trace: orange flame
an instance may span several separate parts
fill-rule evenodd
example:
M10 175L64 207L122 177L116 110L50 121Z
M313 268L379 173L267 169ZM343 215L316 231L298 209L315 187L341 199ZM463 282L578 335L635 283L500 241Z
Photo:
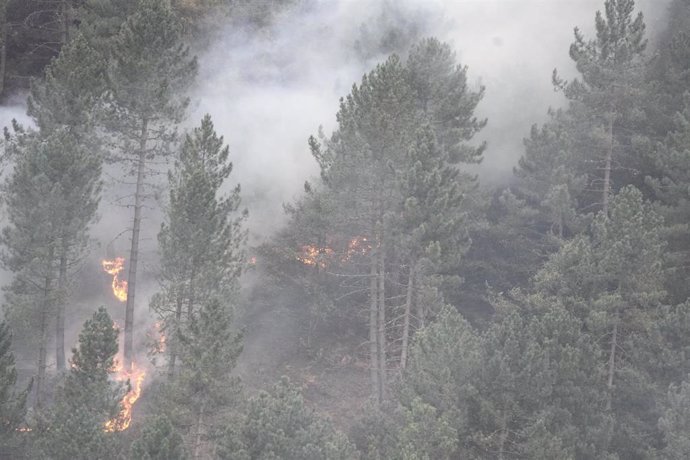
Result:
M320 247L313 245L306 245L301 247L301 250L296 259L305 265L312 266L317 266L324 268L329 264L332 258L336 253L331 247ZM340 261L344 263L351 260L354 255L366 255L372 248L366 237L358 236L348 240L347 247L341 254Z
M297 256L297 260L308 266L318 266L322 268L325 268L327 264L325 258L334 255L334 250L328 247L322 248L313 245L302 246L300 254Z
M131 387L130 391L124 396L121 402L122 407L119 414L114 418L105 423L104 431L109 432L118 432L126 430L130 426L132 417L132 410L134 405L141 395L143 382L145 378L146 374L145 370L137 368L134 362L132 362L130 371L123 371L121 362L118 360L115 365L115 370L118 374L116 380L121 381L125 381L129 380Z
M125 258L121 257L110 260L104 259L101 263L105 272L113 276L112 285L112 291L116 298L122 302L127 301L127 281L119 280L119 273L123 270Z

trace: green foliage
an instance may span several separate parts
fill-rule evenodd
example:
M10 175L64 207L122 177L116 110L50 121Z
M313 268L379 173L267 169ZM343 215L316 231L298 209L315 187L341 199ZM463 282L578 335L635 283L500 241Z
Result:
M660 453L659 458L671 460L686 458L690 453L690 441L687 436L687 433L690 428L690 385L687 381L683 381L679 386L673 385L669 388L667 398L667 408L664 414L659 421L659 425L664 437L665 446Z
M99 99L104 91L106 82L105 76L107 65L102 50L94 49L83 35L79 34L63 47L59 56L46 69L44 78L32 81L31 93L28 99L28 115L35 119L37 126L44 135L61 128L65 128L82 142L88 141L96 120L95 106L99 103ZM95 143L91 142L93 148Z
M232 163L228 162L229 148L223 145L223 138L216 135L211 118L207 115L193 132L186 137L174 170L169 173L170 199L166 220L162 225L158 238L161 255L161 271L162 291L152 300L152 307L164 321L165 328L173 332L173 336L203 304L216 297L236 306L238 278L245 263L244 244L248 233L241 227L247 216L247 211L238 212L240 204L240 186L236 186L229 195L221 195L221 189L232 170Z
M182 460L187 458L184 450L182 437L176 431L169 419L164 416L150 417L144 424L144 427L140 435L132 444L130 452L130 458L144 460Z
M79 347L74 349L69 372L57 388L54 405L48 410L41 414L32 433L36 438L35 449L40 458L69 459L111 459L115 454L114 434L105 432L105 423L119 412L121 399L124 394L124 388L108 380L113 371L114 359L118 349L117 338L119 332L104 307L100 307L85 324L79 336Z
M23 420L25 413L25 404L31 385L23 391L16 392L15 388L17 377L14 355L10 347L12 338L8 325L4 320L0 324L0 434L3 440L10 438Z
M190 58L188 48L182 44L181 27L179 21L172 10L168 0L141 0L113 39L111 64L108 74L114 105L110 125L127 139L140 137L140 130L136 128L132 131L127 120L138 120L136 126L140 125L142 120L151 121L151 131L157 128L159 136L169 131L169 127L162 125L156 127L154 123L179 122L188 103L185 91L196 74L197 68L196 58Z
M320 418L311 410L307 408L299 390L284 377L270 392L263 392L249 401L247 410L240 418L229 425L225 433L218 454L221 459L264 459L307 460L333 460L337 459L348 460L356 458L355 451L344 436L333 429L327 421Z

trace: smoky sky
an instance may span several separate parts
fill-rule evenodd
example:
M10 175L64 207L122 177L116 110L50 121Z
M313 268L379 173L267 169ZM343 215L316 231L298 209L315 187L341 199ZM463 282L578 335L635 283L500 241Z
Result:
M327 136L335 126L339 98L347 95L364 74L394 51L404 56L410 45L422 37L435 36L449 43L456 52L459 63L467 67L471 88L487 87L476 115L488 118L488 125L475 140L489 142L479 173L483 183L494 185L507 181L523 149L522 142L532 124L545 121L548 107L563 107L566 100L551 87L551 72L556 67L566 79L577 75L567 52L577 25L588 38L593 37L594 13L603 7L603 0L294 0L288 7L273 8L272 23L258 28L254 22L227 21L197 51L201 71L191 95L192 106L185 129L197 125L204 113L211 113L217 130L229 145L234 168L227 189L240 182L244 206L250 210L250 229L254 243L271 234L283 221L282 204L298 198L305 180L314 179L319 173L306 145L308 136L317 133L321 125ZM94 233L103 253L114 238L117 253L128 249L129 210L118 201L127 186L117 182L106 167L106 189ZM158 197L148 203L149 216L142 231L143 249L153 255L166 194L163 190ZM669 0L638 0L637 7L645 16L649 38L653 41L655 31L662 29ZM26 123L25 95L17 95L0 110L0 123L8 126L12 117Z
M532 124L545 121L548 108L565 106L563 96L553 91L550 74L555 67L567 79L577 75L568 55L574 27L578 25L588 38L593 36L595 11L603 8L603 0L416 0L342 0L301 2L276 15L273 25L263 30L235 24L220 29L209 48L199 55L201 74L192 99L197 101L192 119L198 120L206 111L213 116L219 132L225 135L235 167L233 180L241 182L245 203L250 209L250 224L253 235L259 238L271 233L280 221L282 203L293 200L300 192L305 179L313 178L317 172L305 140L322 126L327 135L334 127L339 98L346 95L362 75L392 52L403 54L415 40L427 36L435 36L451 44L460 63L468 67L468 77L472 88L486 87L485 96L476 113L490 122L476 140L489 142L484 161L479 170L483 182L493 184L507 180L522 151L522 142ZM664 24L668 0L638 1L638 9L645 15L649 38Z

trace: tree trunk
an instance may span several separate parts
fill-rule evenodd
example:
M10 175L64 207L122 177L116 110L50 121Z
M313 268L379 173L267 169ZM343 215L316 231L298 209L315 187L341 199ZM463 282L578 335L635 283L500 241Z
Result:
M614 116L612 112L609 117L608 133L609 137L609 144L606 155L604 173L604 181L602 203L603 214L608 215L608 208L610 188L610 181L613 152L613 146L614 142L613 137L613 126Z
M370 371L372 387L372 393L377 403L381 402L379 398L378 361L377 321L378 300L377 289L377 270L378 256L375 249L371 255L370 280L369 295L370 299L369 330L370 354Z
M183 305L182 297L181 293L178 293L176 303L175 319L174 328L172 332L172 336L170 337L169 346L168 379L171 380L174 376L176 361L177 344L176 344L179 332L180 325Z
M612 337L610 347L608 365L608 374L607 385L609 392L607 403L607 410L610 410L612 401L614 385L615 364L615 360L617 344L617 340L619 316L618 309L616 310L614 318L614 323L612 333Z
M48 311L50 307L50 297L52 289L53 276L52 271L53 249L51 249L48 256L47 273L44 282L44 287L40 317L39 345L38 368L38 373L36 385L36 390L35 407L40 408L42 404L43 393L45 385L47 362L47 339L48 317Z
M70 8L68 0L62 0L60 7L61 24L62 28L61 33L61 40L62 46L69 42L70 36L70 23L71 21Z
M130 255L128 277L128 286L125 321L124 352L124 364L125 368L130 368L133 360L133 327L136 285L136 278L138 259L141 218L141 213L143 198L143 185L145 169L146 153L146 148L148 133L148 120L144 118L141 129L135 198L133 223Z
M378 291L379 302L378 303L378 352L379 378L379 397L382 402L386 397L387 363L386 354L386 313L385 308L386 304L385 299L385 257L383 243L382 241L379 253Z
M205 401L201 405L196 425L195 441L193 455L193 459L200 459L201 457L202 436L203 432L203 420L205 413Z
M505 460L505 446L508 436L508 431L507 427L508 421L508 416L506 411L502 419L502 423L501 432L499 440L499 445L498 460Z
M195 291L194 287L195 277L195 270L193 266L190 276L189 282L188 305L188 319L191 320L192 318L194 306L195 298Z
M407 287L403 326L402 337L402 347L400 361L400 369L404 370L406 366L408 351L409 337L410 321L411 309L413 300L414 280L415 264L413 261L410 265Z
M58 372L62 372L66 369L65 360L64 332L65 328L65 313L67 282L67 245L63 240L63 245L60 257L60 262L58 280L58 291L60 294L56 307L56 367Z

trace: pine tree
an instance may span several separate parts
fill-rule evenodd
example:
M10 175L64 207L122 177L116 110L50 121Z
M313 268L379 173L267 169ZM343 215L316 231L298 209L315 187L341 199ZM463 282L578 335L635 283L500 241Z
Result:
M442 43L437 38L431 37L422 40L412 46L406 64L409 84L415 95L416 108L433 128L438 144L448 162L472 164L481 162L486 145L482 144L477 147L467 144L486 124L488 120L478 120L474 113L484 94L484 86L477 91L470 90L467 83L467 68L458 64L455 54L447 43Z
M327 187L327 196L337 210L330 224L334 232L347 234L346 238L364 237L372 248L369 255L369 336L372 394L378 402L385 398L388 369L388 353L386 339L386 257L391 249L391 218L400 200L399 191L395 188L396 170L403 165L403 155L407 148L414 116L413 95L406 81L405 70L398 56L394 55L363 78L360 86L354 85L351 94L342 100L337 116L339 128L326 143L324 148L313 138L309 139L313 154L321 168L322 177Z
M144 424L144 427L140 435L132 444L129 457L144 460L183 460L187 458L183 447L183 440L180 434L176 432L174 427L168 418L164 416L150 417Z
M127 279L128 289L125 320L124 353L125 366L129 365L133 357L133 336L136 281L139 253L139 242L144 201L148 195L146 189L151 159L165 157L168 153L168 144L175 139L175 125L181 121L188 103L185 92L196 73L197 64L181 41L181 27L167 0L141 0L113 39L111 64L108 72L111 110L108 115L106 124L116 135L120 142L119 150L111 159L119 162L137 179L134 194L131 246Z
M661 210L669 227L668 237L670 253L669 274L669 280L667 284L672 291L672 299L676 302L681 302L688 298L689 291L684 281L688 276L687 265L688 229L687 223L690 216L690 193L687 188L690 183L690 151L687 146L690 141L690 92L684 94L685 107L681 112L677 112L673 118L673 130L669 132L663 143L658 143L654 151L656 165L661 173L660 177L647 177L647 181L653 189Z
M25 413L25 404L31 385L25 390L18 392L15 389L17 377L14 355L10 349L12 338L8 325L4 320L0 324L0 434L3 440L8 440L13 434L23 420ZM0 447L2 447L3 442L0 442Z
M37 145L44 143L53 145L45 154L49 156L50 179L59 187L62 213L59 221L51 222L58 240L55 251L58 267L56 287L59 294L55 307L56 341L56 357L57 369L62 372L65 368L64 336L65 310L72 275L78 267L87 249L89 225L94 222L101 191L101 163L100 146L93 141L96 116L94 105L97 105L105 85L105 62L82 36L78 35L63 47L60 56L49 65L44 79L34 81L28 103L28 114L34 119L39 130L29 135L36 137L32 144Z
M64 316L55 312L63 306L68 277L83 254L87 239L88 225L93 221L100 191L100 159L78 144L68 130L60 129L45 136L33 133L21 134L15 147L17 159L12 173L5 185L5 200L8 211L8 225L4 228L2 238L5 248L3 263L16 277L8 288L8 311L10 322L36 332L38 349L38 377L36 381L36 403L40 404L44 389L49 325L55 316L58 331L64 331ZM64 354L61 350L63 341L58 341L58 363Z
M683 381L679 386L674 385L669 388L667 398L667 408L664 414L659 421L659 425L663 433L665 445L660 453L659 458L671 460L686 458L690 455L690 442L686 434L690 428L690 385L687 381Z
M465 143L485 124L473 117L473 112L482 95L482 90L476 93L466 88L466 70L456 64L450 48L434 39L427 39L413 48L406 65L394 54L365 76L342 101L337 116L338 128L329 139L309 139L312 152L320 166L323 186L314 192L321 195L326 209L332 210L322 240L366 241L368 265L360 258L340 267L350 272L340 274L351 290L355 282L359 291L368 290L369 328L369 346L372 392L375 400L382 401L386 398L389 368L398 343L404 343L399 357L405 362L410 332L411 309L420 288L432 278L420 276L421 258L435 259L428 274L437 274L455 264L466 247L463 214L467 205L464 194L476 184L476 178L456 172L458 163L474 163L480 160L483 147L470 147ZM404 310L402 324L386 319L398 309ZM420 308L417 312L421 324L426 313ZM447 217L425 222L430 215ZM394 299L407 298L402 307ZM351 261L347 255L340 260Z
M298 389L284 376L279 383L274 386L270 392L263 392L249 401L246 413L242 414L239 420L229 425L224 435L218 454L220 459L237 459L248 460L274 458L289 460L343 460L356 459L355 451L344 436L333 429L327 421L320 418L307 407Z
M229 305L235 303L238 293L238 278L245 261L243 249L247 233L241 228L248 212L238 212L240 204L240 188L238 184L229 195L223 196L220 191L232 170L232 163L228 162L229 150L215 132L211 119L208 115L203 118L200 126L185 138L175 169L169 173L170 191L170 201L167 216L158 235L162 267L161 276L162 292L152 300L152 307L164 322L165 329L169 331L169 376L173 375L176 359L176 335L197 312L200 306L216 297Z
M664 242L661 237L662 219L642 197L641 192L631 186L623 189L611 202L609 216L599 213L592 225L592 237L580 236L567 243L549 261L536 277L537 288L543 292L556 297L583 321L583 327L602 338L600 344L606 367L607 409L616 417L611 450L627 458L639 458L647 445L643 440L655 437L653 400L647 392L653 391L649 369L642 358L650 342L665 294L663 283Z
M190 318L184 333L180 333L178 350L181 364L177 378L168 386L170 390L167 396L172 402L176 423L182 422L187 426L186 437L188 451L192 453L192 458L202 458L209 449L208 441L212 439L211 434L219 427L221 419L236 402L239 388L239 379L231 374L242 348L242 333L237 331L230 308L216 298L212 298L203 304Z
M570 112L580 120L578 137L586 141L579 147L582 158L580 162L582 169L589 174L589 188L599 193L600 197L590 198L607 213L610 193L632 182L640 166L634 150L635 137L630 134L645 117L639 106L642 98L643 56L647 43L644 37L645 25L641 12L633 18L634 0L605 0L605 14L598 11L595 18L596 39L587 41L579 29L575 28L575 40L570 49L570 55L581 77L570 82L561 81L554 69L553 80L557 89L561 89L571 102ZM599 175L598 169L603 170L603 177ZM592 171L591 164L597 165Z
M98 119L96 109L105 90L106 59L101 50L94 48L83 34L79 33L61 50L60 55L47 67L43 78L33 80L30 95L28 99L28 113L35 121L37 127L45 135L57 129L66 129L81 142L88 143L94 149L98 144L92 140L94 126Z
M423 305L421 299L417 300L419 287L424 285L425 277L439 272L448 273L457 268L460 259L469 246L466 219L468 205L466 195L474 184L473 179L452 164L449 151L438 147L430 125L424 125L419 131L405 161L407 168L399 173L401 195L403 202L402 211L398 228L402 251L406 252L408 271L407 275L400 363L400 368L405 369L410 331L410 322L413 304L417 307L416 315L419 326L424 326L428 305Z
M101 306L85 324L79 336L79 345L73 352L69 372L58 387L54 404L45 414L34 429L34 434L37 438L36 447L37 453L54 459L101 459L112 458L115 454L113 435L105 431L106 422L117 415L121 398L124 394L123 387L108 380L115 364L114 358L118 350L117 337L119 333L105 308Z

